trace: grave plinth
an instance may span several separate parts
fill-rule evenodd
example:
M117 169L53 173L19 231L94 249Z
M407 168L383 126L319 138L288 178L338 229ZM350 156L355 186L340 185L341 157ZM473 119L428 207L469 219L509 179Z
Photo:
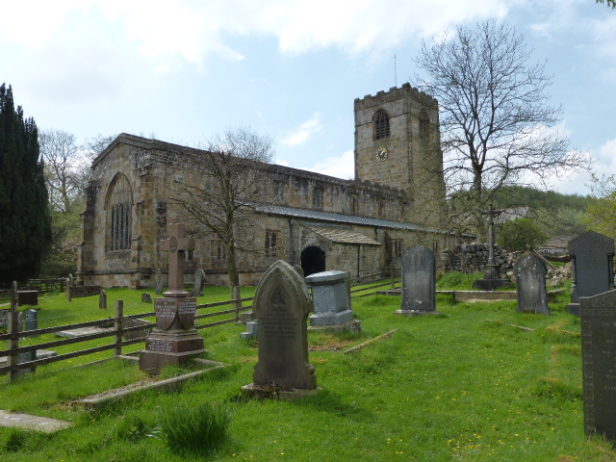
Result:
M38 290L18 290L17 293L18 306L22 306L26 305L33 306L38 306L38 297L39 293Z
M310 315L310 323L312 329L337 329L359 330L358 321L354 323L354 314L351 309L349 278L349 273L341 271L326 271L312 274L305 278L307 284L311 287L313 299L314 314Z
M581 309L583 380L584 419L586 435L590 435L596 433L604 435L612 444L616 443L616 289L593 296L579 298Z
M164 366L177 366L205 352L203 339L194 328L194 319L196 312L196 299L188 296L187 292L183 290L184 252L191 249L194 245L192 240L185 237L184 225L170 225L170 232L171 237L163 243L162 248L169 251L169 291L165 292L164 297L155 299L156 325L146 340L146 350L140 353L140 368L151 374L158 374Z

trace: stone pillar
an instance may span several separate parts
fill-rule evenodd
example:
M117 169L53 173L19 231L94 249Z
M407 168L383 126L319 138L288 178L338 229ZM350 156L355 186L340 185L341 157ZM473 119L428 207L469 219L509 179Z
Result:
M314 314L310 316L311 329L322 329L349 330L360 331L360 326L359 321L354 321L354 314L351 309L350 286L350 276L348 272L338 271L327 271L316 273L306 277L306 281L312 290Z

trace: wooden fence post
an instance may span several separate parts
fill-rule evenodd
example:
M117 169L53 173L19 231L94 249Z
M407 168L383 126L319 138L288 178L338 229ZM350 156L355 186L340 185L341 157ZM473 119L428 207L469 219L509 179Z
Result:
M234 302L235 308L235 321L239 323L239 314L242 307L240 288L239 286L233 286L232 291L232 297Z
M116 343L115 352L116 356L122 355L122 339L123 317L123 301L119 299L116 303Z
M17 282L13 280L11 294L11 306L9 322L10 326L10 352L8 358L8 364L11 368L9 374L9 381L12 382L18 377L18 370L16 367L18 363L18 354L16 350L19 346L19 318L17 292L18 287Z

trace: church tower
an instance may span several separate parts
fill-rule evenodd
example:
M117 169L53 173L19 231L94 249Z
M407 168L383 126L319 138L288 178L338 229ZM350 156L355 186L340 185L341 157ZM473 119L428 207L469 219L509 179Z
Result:
M435 99L405 83L400 88L394 87L386 92L382 91L354 101L355 126L355 178L405 190L408 195L409 206L405 218L412 223L429 225L438 227L445 225L447 214L443 173L443 159L440 143L438 103Z

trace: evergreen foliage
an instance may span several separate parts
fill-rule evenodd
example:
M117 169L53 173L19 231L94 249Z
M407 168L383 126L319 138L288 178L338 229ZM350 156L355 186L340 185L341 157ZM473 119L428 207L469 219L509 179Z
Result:
M24 119L22 107L15 108L11 86L2 85L0 87L0 281L18 280L37 275L40 268L41 261L48 248L51 239L50 218L48 207L48 197L45 184L43 164L39 157L38 131L33 118Z

